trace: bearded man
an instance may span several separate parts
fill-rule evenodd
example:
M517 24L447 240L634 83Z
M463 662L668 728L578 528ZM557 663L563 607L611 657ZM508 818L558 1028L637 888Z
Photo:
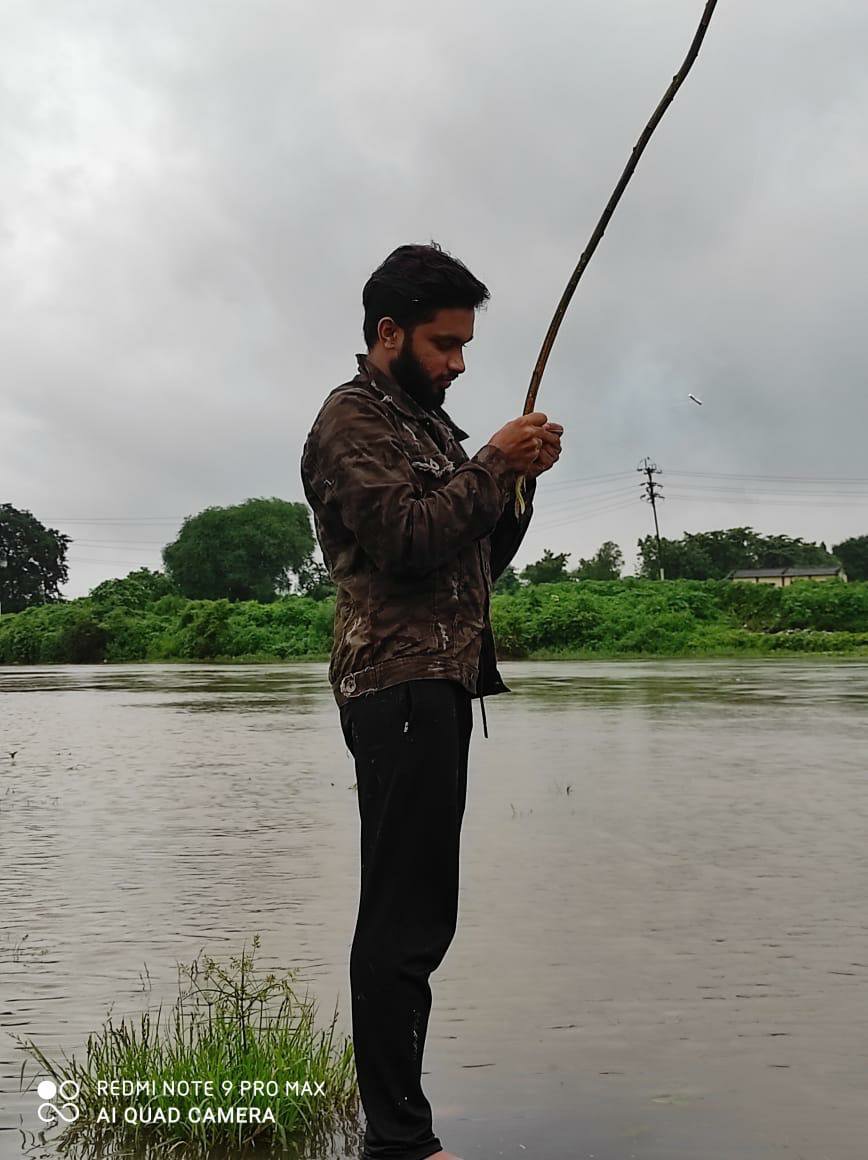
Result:
M483 696L509 692L498 670L490 617L490 590L519 548L532 515L536 478L559 460L563 428L538 411L508 421L470 458L460 444L468 436L443 409L446 392L465 368L464 349L473 337L475 311L490 297L487 289L463 264L433 244L400 246L374 271L363 290L365 353L357 355L358 374L328 394L306 439L301 464L302 481L326 567L337 591L329 678L347 745L355 760L361 829L361 890L350 961L354 1055L366 1124L363 1160L456 1160L433 1132L431 1108L421 1088L422 1058L431 1006L430 975L442 962L457 925L460 833L465 804L473 700L478 697L487 738ZM526 511L517 519L513 503L516 479L526 476Z

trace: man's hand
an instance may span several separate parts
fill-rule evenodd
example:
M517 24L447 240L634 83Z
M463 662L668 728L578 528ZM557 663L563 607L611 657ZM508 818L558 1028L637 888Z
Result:
M525 473L528 478L535 478L551 468L559 459L561 451L561 439L564 429L560 424L547 422L542 430L548 434L541 447L538 457Z
M506 455L510 468L518 474L534 478L551 467L560 455L560 439L564 429L558 423L548 423L545 413L535 412L510 421L490 438L489 443L497 447Z

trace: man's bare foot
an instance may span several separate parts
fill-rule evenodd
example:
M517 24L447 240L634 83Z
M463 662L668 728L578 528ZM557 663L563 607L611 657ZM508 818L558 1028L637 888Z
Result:
M461 1158L449 1152L441 1150L426 1159L428 1160L461 1160Z

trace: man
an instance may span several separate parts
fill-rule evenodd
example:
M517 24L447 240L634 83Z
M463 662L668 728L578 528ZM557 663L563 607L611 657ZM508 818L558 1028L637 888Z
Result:
M365 354L358 355L358 375L329 393L308 435L300 469L326 566L337 590L330 678L346 743L355 759L361 828L361 893L350 959L354 1053L366 1126L363 1160L456 1160L433 1134L431 1108L421 1089L422 1056L431 1006L429 975L440 965L457 923L459 841L465 801L472 698L486 695L509 691L497 670L489 610L491 586L515 555L530 521L536 477L558 461L562 428L537 412L502 426L471 459L459 443L468 437L442 408L448 386L465 370L463 348L472 340L475 311L490 295L464 265L434 246L406 245L395 250L372 275L363 290ZM513 511L517 476L526 476L526 510L518 520Z

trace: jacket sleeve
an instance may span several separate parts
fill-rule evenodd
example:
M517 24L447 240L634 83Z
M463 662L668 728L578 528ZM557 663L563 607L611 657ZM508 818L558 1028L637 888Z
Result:
M487 443L436 490L425 495L408 453L388 414L374 399L346 393L326 403L304 448L302 474L321 503L337 505L342 521L377 566L396 575L421 576L442 566L469 544L491 533L499 522L514 476L501 449Z
M524 492L525 498L525 512L516 520L514 500L514 482L517 477L513 472L509 501L490 537L491 556L489 560L493 585L513 559L527 531L533 512L533 499L536 488L536 478L525 478Z

